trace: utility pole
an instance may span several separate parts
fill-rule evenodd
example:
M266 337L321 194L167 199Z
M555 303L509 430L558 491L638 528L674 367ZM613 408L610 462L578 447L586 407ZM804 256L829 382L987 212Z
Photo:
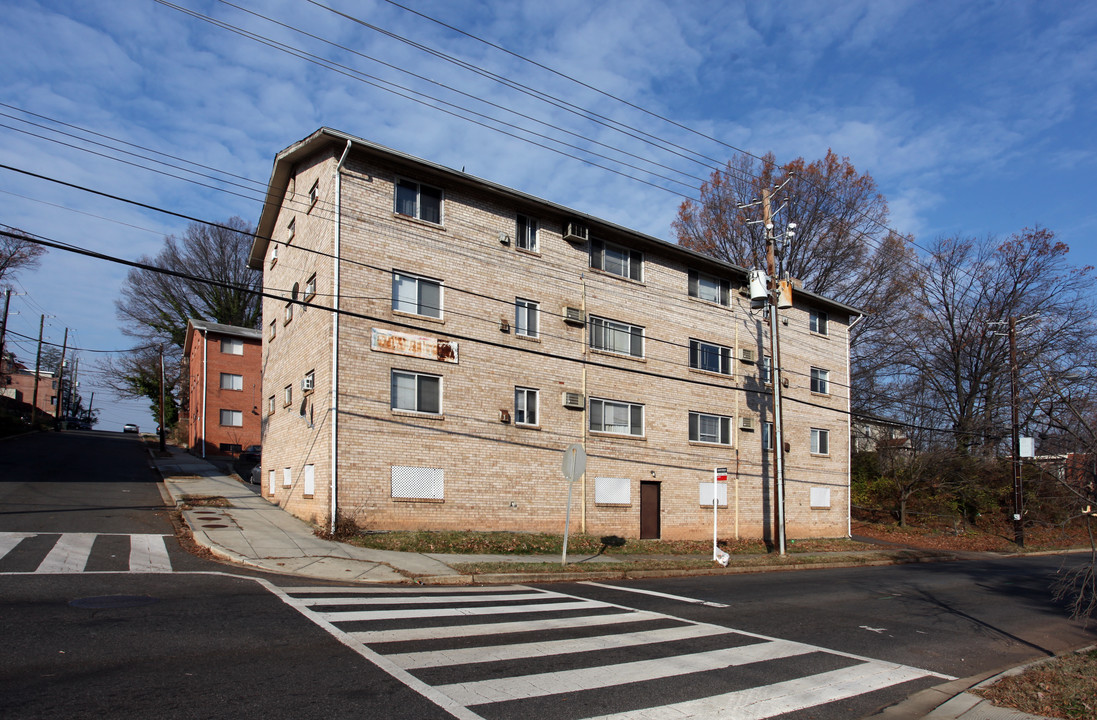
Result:
M1016 319L1010 315L1008 329L1011 395L1012 457L1013 483L1013 519L1015 544L1024 548L1024 534L1022 516L1023 511L1022 468L1020 453L1019 412L1019 373L1016 344Z
M771 377L773 385L774 417L774 471L777 506L777 530L779 554L783 556L786 552L783 454L784 454L782 419L780 345L779 341L778 302L779 295L775 243L771 205L771 194L769 188L764 188L762 192L763 208L763 226L766 240L767 258L767 273L769 277L769 304L771 332Z
M67 351L67 342L68 328L65 328L64 338L61 356L57 374L57 390L55 406L55 430L60 430L63 416L64 386L64 375L65 359Z
M35 368L35 374L31 421L32 427L36 426L38 411L38 396L40 373L41 354L45 315L43 314L40 319L40 327L37 350Z
M162 454L166 450L165 433L165 375L163 345L159 347L160 373L160 406L159 441L159 450Z
M11 288L5 291L5 301L3 317L0 323L0 375L4 374L4 360L6 356L4 352L4 346L10 303L10 299L12 292Z

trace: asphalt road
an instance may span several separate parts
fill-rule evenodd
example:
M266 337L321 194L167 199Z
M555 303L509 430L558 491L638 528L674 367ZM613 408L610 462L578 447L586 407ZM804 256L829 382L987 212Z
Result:
M845 720L865 717L949 676L971 677L1093 642L1097 634L1070 620L1051 592L1057 570L1079 558L1046 557L593 584L577 583L497 590L457 589L400 588L310 589L308 581L253 572L195 557L179 547L143 444L133 435L71 431L0 440L0 716L7 718L209 718L324 718L343 715L380 718L434 718L457 717L571 719L691 701L720 690L766 702L770 691L819 677L895 665L895 679L825 704L780 711L784 719ZM739 666L704 669L706 661L741 654L756 658ZM600 616L637 610L608 631ZM677 640L650 643L648 632L684 634Z

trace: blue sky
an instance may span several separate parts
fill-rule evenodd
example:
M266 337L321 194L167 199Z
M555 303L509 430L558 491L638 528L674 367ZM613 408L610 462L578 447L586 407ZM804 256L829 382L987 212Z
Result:
M41 2L4 1L0 45L0 163L215 222L236 214L254 224L275 152L326 125L669 240L678 204L736 149L815 160L831 149L874 177L891 204L891 226L925 244L938 235L1003 236L1037 224L1055 230L1077 264L1097 264L1097 112L1097 4L1084 2L981 2L870 0L843 2L674 2L657 0L460 2L405 0L405 6L585 83L585 87L383 0L274 0L233 4L203 1ZM166 234L182 234L187 222L0 168L0 223L126 259L157 253ZM59 343L67 326L77 347L105 351L129 346L113 310L125 268L54 250L17 282L10 328L34 337L40 314L48 313L46 339ZM360 72L433 96L603 154L614 161L555 146L619 171L615 173L466 121L362 82ZM430 55L393 34L629 126L683 149L666 152ZM103 409L101 429L118 429L127 421L153 427L146 402L111 399L90 367L101 353L82 352L82 394ZM88 138L122 149L121 140L180 160L124 147L174 165L202 164L210 179L90 144ZM345 67L338 71L269 47L272 41ZM663 180L618 164L649 165L620 151L665 165ZM593 91L590 86L690 128L692 132ZM33 362L34 343L15 337L15 353ZM555 129L470 99L471 95L562 129ZM194 13L254 34L249 38L195 17ZM397 71L403 69L453 88L445 89ZM333 8L378 29L335 14Z

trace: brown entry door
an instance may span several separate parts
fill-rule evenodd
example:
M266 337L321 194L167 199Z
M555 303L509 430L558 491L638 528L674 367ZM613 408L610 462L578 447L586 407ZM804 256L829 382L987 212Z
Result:
M640 486L640 539L660 539L660 482L641 481Z

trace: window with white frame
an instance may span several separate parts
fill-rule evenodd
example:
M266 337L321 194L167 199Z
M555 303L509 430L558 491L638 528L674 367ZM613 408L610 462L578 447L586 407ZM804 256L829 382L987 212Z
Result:
M271 395L268 399L268 405L267 407L268 415L275 414L276 400L275 395Z
M272 243L271 247L270 260L270 266L273 268L277 263L279 255L279 246Z
M283 487L292 487L292 469L289 467L285 467L283 470Z
M242 427L242 411L238 410L220 409L220 426L237 427Z
M293 316L293 304L288 302L285 306L284 315L284 324L288 324L292 320Z
M400 410L436 415L441 414L441 376L398 370L392 370L391 377L391 409Z
M220 373L220 388L223 390L232 390L241 391L243 388L243 375L226 373Z
M516 425L538 425L538 411L539 391L535 389L529 388L515 387L515 404L514 417Z
M689 296L726 306L730 305L730 282L698 271L690 270L688 277L688 292Z
M302 391L305 393L311 393L315 388L315 370L311 370L306 372L302 381Z
M691 442L726 445L731 445L731 417L695 412L689 412L689 438Z
M222 338L220 344L221 353L235 355L243 355L243 341L239 338Z
M269 324L269 339L272 340L277 337L277 319L272 319Z
M810 374L810 384L811 392L821 394L829 394L829 371L821 368L811 367Z
M538 237L538 220L521 214L517 215L515 246L519 249L534 252L539 252Z
M644 408L643 404L638 404L591 398L589 414L591 431L634 436L644 436Z
M639 358L644 356L643 342L644 336L644 328L599 317L590 316L590 345L592 349L615 353Z
M828 314L824 311L812 309L809 312L809 328L811 332L823 335L828 335Z
M775 435L774 424L771 422L763 422L762 443L762 447L763 451L772 451L774 447Z
M825 455L829 454L829 430L816 428L811 428L811 454Z
M637 281L643 281L643 255L640 251L631 250L625 247L599 240L591 240L590 259L590 266L609 273Z
M442 205L443 195L442 190L410 180L402 179L396 183L395 202L395 213L440 225L442 221Z
M393 270L392 283L392 309L398 311L434 318L442 318L442 285L438 281Z
M732 370L731 355L731 348L698 340L691 339L689 347L689 366L694 369L723 374L730 374Z
M310 210L315 206L318 201L319 193L319 180L317 179L310 188L309 193L309 198Z
M287 244L291 242L295 237L295 217L290 219L287 225Z
M283 403L284 407L289 407L292 403L292 385L288 385L284 387L283 398Z
M762 382L767 385L772 384L772 357L767 355L768 356L763 356L761 363L759 364L761 373Z
M539 303L521 298L516 298L515 305L515 334L529 337L538 337L538 317Z
M306 281L304 293L304 299L307 301L315 297L317 290L317 280L316 273L313 273Z

